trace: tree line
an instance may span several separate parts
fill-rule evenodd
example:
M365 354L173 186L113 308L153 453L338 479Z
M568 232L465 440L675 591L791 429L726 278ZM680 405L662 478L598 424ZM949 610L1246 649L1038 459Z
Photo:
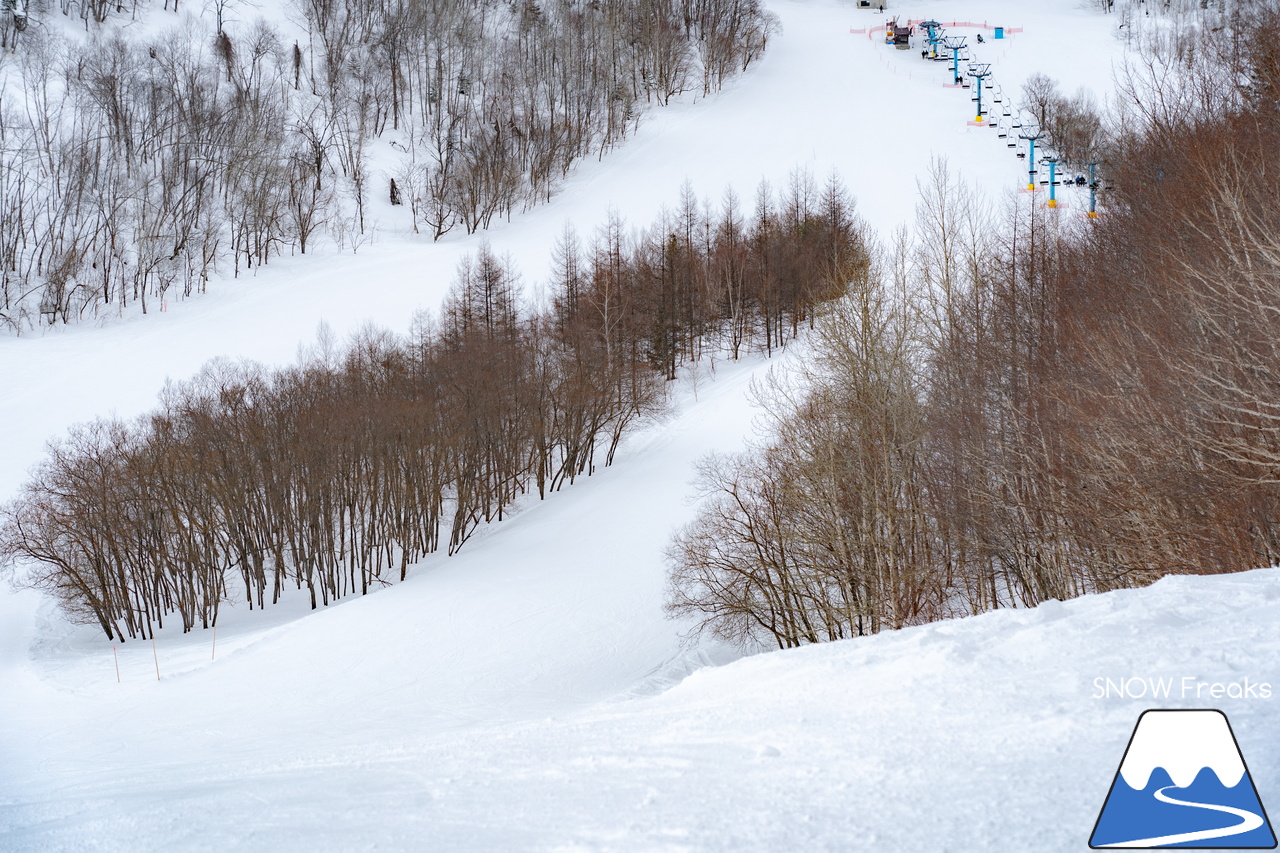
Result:
M70 41L46 26L27 29L6 59L0 126L0 325L15 331L136 308L145 313L158 300L201 292L215 273L238 275L284 253L305 252L323 235L353 250L367 237L367 203L375 191L407 205L413 226L437 239L456 228L471 233L549 197L574 163L586 156L601 156L635 129L646 106L691 90L709 94L760 56L777 23L755 0L558 0L554 3L439 0L431 3L307 0L289 8L296 19L280 24L237 21L240 6L220 0L201 18L186 17L159 37L132 41L119 30L93 28L83 40ZM100 23L112 14L138 14L138 5L82 3L61 8ZM367 151L373 139L384 139L396 152L388 175L374 170Z
M700 466L700 513L669 543L670 609L716 635L741 643L790 646L862 635L957 615L1148 584L1167 574L1232 572L1274 564L1280 542L1280 360L1274 318L1280 315L1280 218L1272 202L1280 176L1267 154L1280 144L1280 14L1273 10L1241 32L1224 31L1212 44L1168 42L1146 55L1109 146L1114 190L1101 219L1068 221L1023 197L995 218L984 214L967 189L939 163L923 187L916 238L899 234L817 323L814 352L792 377L758 390L770 425L754 447L741 454L709 457Z
M462 262L438 315L418 314L406 335L366 327L343 346L325 334L289 368L215 360L191 380L167 386L157 409L131 422L109 419L77 427L51 448L17 498L0 509L0 564L18 570L21 582L51 593L72 617L96 624L112 639L147 637L172 618L186 630L214 625L221 605L233 597L261 609L291 590L305 590L313 608L405 578L410 566L440 549L455 554L482 523L501 520L523 494L545 496L611 462L624 435L665 410L664 378L705 351L772 350L796 333L819 301L835 296L866 257L861 228L844 189L834 177L821 189L799 172L778 198L762 185L763 208L746 223L731 192L717 211L686 188L678 209L632 235L616 214L584 243L570 227L556 243L552 279L538 303L522 298L519 272L486 246Z

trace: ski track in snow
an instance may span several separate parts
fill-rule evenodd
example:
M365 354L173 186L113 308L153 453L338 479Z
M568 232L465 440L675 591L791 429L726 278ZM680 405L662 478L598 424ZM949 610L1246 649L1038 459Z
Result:
M456 558L436 555L414 568L408 581L313 613L299 595L261 613L236 605L220 616L215 659L211 632L161 632L156 648L134 641L119 647L120 684L110 646L90 629L69 625L37 594L0 595L0 851L692 850L1082 850L1142 701L1091 700L1093 677L1134 673L1274 681L1280 646L1274 628L1280 581L1273 570L1226 578L1172 578L1151 587L740 660L714 643L682 644L682 625L664 619L662 549L671 531L694 514L687 500L693 462L706 451L739 449L752 428L747 386L783 358L724 364L679 388L673 416L627 439L615 465L542 501L525 499L511 518L478 533ZM613 206L638 226L676 202L684 179L713 200L730 184L748 204L761 177L780 188L795 165L822 179L836 167L881 236L913 217L917 178L938 155L997 204L1027 173L990 129L969 127L967 94L941 87L950 70L848 31L881 23L880 15L825 0L771 0L783 27L764 59L715 98L653 111L622 149L578 167L551 203L485 234L499 254L510 253L531 288L546 274L549 247L567 219L586 237ZM13 494L48 439L95 415L133 416L151 407L165 377L186 378L214 355L284 364L324 320L343 335L367 320L403 331L414 308L437 306L457 262L480 238L413 239L386 206L373 212L387 230L357 255L282 259L240 281L213 281L209 294L151 316L0 341L0 499ZM901 15L998 21L1026 32L976 49L1008 95L1034 70L1058 78L1067 94L1081 85L1107 91L1117 47L1112 20L1075 1L929 0L891 10ZM1228 707L1263 797L1277 786L1278 747L1258 736L1277 721L1267 701ZM1084 207L1074 190L1062 192L1072 216Z

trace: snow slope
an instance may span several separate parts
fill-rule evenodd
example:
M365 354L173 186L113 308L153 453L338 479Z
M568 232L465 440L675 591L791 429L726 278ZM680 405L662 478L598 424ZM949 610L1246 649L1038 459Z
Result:
M92 629L70 626L37 594L0 595L0 850L721 849L1082 849L1135 718L1148 700L1092 699L1096 676L1190 675L1208 680L1276 680L1274 621L1280 583L1271 571L1227 578L1166 580L1155 587L723 664L736 654L713 645L681 646L679 625L662 616L663 544L693 510L685 501L693 461L707 450L740 448L752 421L745 390L771 364L755 358L680 387L672 419L628 440L616 465L481 533L456 557L425 560L406 583L311 614L299 600L261 613L230 609L213 632L162 633L156 646L132 642L114 651ZM880 232L912 218L916 177L939 155L997 202L1026 172L990 129L970 127L967 93L941 87L949 70L850 31L881 23L880 15L825 0L772 0L784 28L764 60L721 96L655 113L623 149L578 169L552 203L488 233L495 251L513 255L532 286L545 274L548 249L566 219L588 234L612 206L643 225L690 180L701 194L716 196L729 184L746 200L761 177L780 187L794 166L839 170ZM209 295L148 317L0 342L0 500L12 494L47 440L72 422L111 412L129 417L150 407L165 377L186 377L214 355L286 362L323 320L343 334L368 319L401 330L415 308L436 306L457 261L477 239L429 243L398 230L397 211L384 207L381 238L355 255L281 259L251 278L213 283ZM1023 26L1021 35L977 50L1009 93L1032 70L1105 91L1119 47L1109 19L1072 1L926 0L896 13ZM1240 700L1228 709L1264 801L1276 787L1276 747L1258 735L1276 720L1268 700Z
M198 673L111 693L61 685L60 719L24 720L25 751L0 787L0 847L7 850L718 850L1083 851L1135 721L1150 699L1094 699L1093 678L1134 674L1233 683L1247 674L1274 684L1280 643L1274 631L1280 575L1267 570L1227 577L1165 579L1147 590L1119 592L752 658L698 671L662 695L600 704L579 713L513 724L492 720L452 729L429 722L436 684L371 686L348 665L322 666L307 642L278 639ZM1217 703L1229 714L1264 804L1280 790L1275 701L1236 700ZM371 628L382 615L350 605L332 612ZM247 700L256 671L272 694ZM324 679L329 701L294 702L295 688L317 699ZM407 653L368 645L366 658ZM1198 707L1194 699L1157 702L1161 707ZM285 700L290 712L267 710ZM366 689L345 688L353 677Z
M647 226L663 205L675 207L686 178L701 196L717 200L730 185L748 206L761 179L782 188L794 167L808 168L819 182L835 167L856 196L862 214L883 234L914 217L916 182L934 156L946 156L965 179L993 193L1016 188L1025 169L989 128L972 128L968 92L942 88L950 70L849 31L882 23L881 15L826 0L774 0L783 29L762 60L716 98L654 110L635 136L603 161L581 164L552 202L484 234L498 254L510 253L531 287L545 277L551 247L567 220L586 238L614 207L633 225ZM371 217L381 222L381 234L356 254L299 257L276 260L251 277L211 282L207 296L185 302L170 301L168 311L99 328L66 328L20 339L0 338L0 411L22 414L0 420L0 495L12 494L50 436L62 433L69 424L113 412L129 417L152 406L165 377L188 377L213 356L243 357L273 363L288 362L323 320L342 336L367 321L403 331L416 308L436 308L463 254L473 251L481 238L451 235L439 244L409 233L403 208L391 208L377 192ZM1074 6L1074 0L1056 0L1038 12L1010 0L933 0L910 8L939 17L1017 21L1028 32L975 49L1012 94L1026 74L1038 69L1057 77L1068 93L1081 84L1105 91L1110 86L1112 58L1119 48L1106 17ZM1057 49L1066 30L1094 49L1067 54Z

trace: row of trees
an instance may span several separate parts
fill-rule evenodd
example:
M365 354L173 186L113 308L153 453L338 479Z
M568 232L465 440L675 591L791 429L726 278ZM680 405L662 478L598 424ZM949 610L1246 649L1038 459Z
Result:
M605 260L608 272L608 324L621 339L631 341L667 379L675 379L678 365L698 359L705 345L736 358L752 347L770 353L796 334L811 317L811 307L838 294L868 261L864 240L864 227L842 182L833 174L820 189L807 172L796 170L785 189L776 195L765 182L757 188L754 211L749 219L732 189L725 192L718 214L699 201L687 183L676 211L663 211L652 226L629 239L621 216L613 214L596 235L594 256ZM577 238L569 231L556 246L553 277L556 287L565 294L578 293L583 268Z
M670 543L671 609L732 641L790 646L863 634L949 616L1149 583L1168 573L1229 573L1275 562L1280 539L1280 354L1273 325L1280 311L1280 218L1269 201L1280 187L1280 172L1264 161L1280 142L1280 64L1269 47L1280 34L1280 12L1264 17L1248 67L1225 69L1220 60L1239 61L1239 51L1200 51L1198 60L1154 58L1112 148L1116 190L1102 219L1067 225L1025 199L1011 203L1003 223L979 214L968 191L937 167L925 188L915 250L904 235L819 322L814 353L796 381L777 381L759 392L773 420L758 446L741 455L707 459L700 474L705 502L697 518Z
M288 369L215 361L193 380L167 387L158 410L130 423L107 419L77 428L52 448L18 498L0 510L0 565L18 566L23 582L51 592L74 617L97 623L110 638L148 636L174 613L185 629L214 624L220 605L234 595L261 609L291 588L306 589L313 607L405 577L409 566L440 548L455 554L481 523L500 520L520 496L535 490L541 498L612 460L622 436L665 408L663 375L709 346L772 348L811 314L815 302L841 290L842 279L866 254L843 189L833 178L822 194L799 173L776 209L770 192L754 226L743 225L732 194L716 213L686 190L680 211L630 238L618 216L599 228L587 246L569 229L556 246L555 275L540 311L521 299L518 272L486 248L462 263L438 318L422 314L404 337L366 328L341 348L327 335Z
M217 361L192 380L167 389L160 410L131 424L103 420L75 430L55 446L0 523L0 554L28 563L30 582L54 593L72 614L97 622L110 638L146 636L176 612L185 630L215 623L220 603L235 594L258 608L277 601L287 587L306 588L313 607L406 575L408 566L440 548L456 553L481 522L500 519L517 497L533 486L544 494L598 464L600 446L612 447L629 426L657 412L663 396L651 370L628 361L626 348L606 353L603 327L588 310L573 321L528 315L519 308L513 272L484 250L460 272L439 323L422 316L406 338L367 329L341 349L324 340L295 366L280 370Z
M431 3L307 1L297 5L303 18L283 25L235 22L230 3L214 3L215 20L190 18L146 42L95 30L82 42L60 38L52 28L34 27L5 58L0 115L0 325L19 331L38 323L68 322L103 311L148 310L148 301L200 292L216 271L238 274L284 252L306 252L322 234L354 249L365 238L369 193L385 191L393 177L415 227L437 238L458 227L470 233L550 196L560 178L583 156L601 155L634 129L647 103L661 103L693 87L709 94L761 55L775 23L753 0L569 0L552 4L444 1ZM398 152L388 174L374 173L366 149L374 138L385 138Z

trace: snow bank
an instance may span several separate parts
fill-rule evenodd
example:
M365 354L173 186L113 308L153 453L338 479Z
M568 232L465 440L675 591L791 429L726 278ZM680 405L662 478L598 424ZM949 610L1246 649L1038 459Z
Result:
M18 754L10 737L0 793L0 846L7 850L295 850L412 849L465 850L881 850L1082 850L1145 700L1095 698L1095 677L1131 675L1277 681L1280 641L1274 630L1280 571L1264 570L1235 576L1169 578L1145 590L1120 592L755 657L698 671L662 695L610 702L557 718L508 723L475 719L451 729L428 710L443 692L427 680L408 691L385 670L382 686L309 657L307 643L277 643L232 657L224 677L176 678L122 689L123 700L61 682L28 684L19 704L42 707L24 722ZM1224 704L1264 802L1280 788L1275 702L1254 699ZM248 673L271 667L279 687L265 695L244 689ZM366 659L411 652L366 645ZM344 605L324 616L354 621L357 607ZM298 696L299 687L319 682L328 688ZM1164 701L1161 707L1195 707L1194 701Z

